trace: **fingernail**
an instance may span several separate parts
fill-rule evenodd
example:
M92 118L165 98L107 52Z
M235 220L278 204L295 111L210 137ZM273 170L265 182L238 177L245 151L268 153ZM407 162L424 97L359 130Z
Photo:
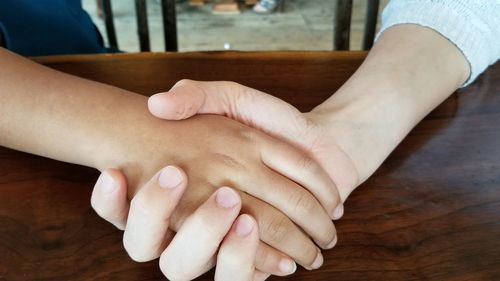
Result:
M337 239L337 234L333 239L326 247L326 249L330 249L334 247L336 245L338 237Z
M344 209L343 204L341 204L335 208L333 212L333 219L337 219L341 218L344 212Z
M318 252L317 256L314 261L312 265L311 266L312 269L317 269L321 267L323 263L323 257L320 252Z
M172 166L166 166L160 173L158 180L159 185L163 188L172 189L180 185L181 184L183 179L181 174L177 168Z
M249 217L247 215L243 215L239 217L236 223L235 232L238 236L243 237L247 236L248 235L252 232L253 228L253 220Z
M292 260L287 258L283 258L279 263L279 270L283 273L289 275L287 274L291 274L295 272L297 267L295 262Z
M221 187L217 192L216 197L216 201L219 206L223 208L231 208L235 206L239 203L239 197L235 191L230 188L226 187Z
M108 194L109 194L116 190L116 186L113 179L106 171L102 172L98 180L98 184L103 193Z

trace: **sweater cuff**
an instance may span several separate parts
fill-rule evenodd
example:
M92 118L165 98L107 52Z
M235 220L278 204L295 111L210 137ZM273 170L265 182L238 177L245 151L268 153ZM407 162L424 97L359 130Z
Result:
M376 40L389 27L400 24L416 24L433 29L454 44L462 53L468 62L470 71L469 76L462 86L463 88L473 82L490 64L489 57L484 53L493 52L490 45L489 35L491 35L491 30L475 17L461 1L450 1L445 4L438 1L423 0L417 1L404 1L392 0L384 10L382 16L382 25L381 29L377 35Z

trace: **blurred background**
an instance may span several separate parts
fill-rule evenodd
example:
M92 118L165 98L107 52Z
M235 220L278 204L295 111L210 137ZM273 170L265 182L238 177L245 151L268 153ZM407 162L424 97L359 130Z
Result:
M333 19L336 0L286 0L282 10L277 7L263 13L255 12L260 1L242 0L178 0L176 4L178 44L180 51L241 50L245 51L262 50L333 50ZM119 49L128 52L139 52L135 6L134 0L111 1ZM146 0L150 37L151 51L164 51L164 46L161 5L159 0ZM353 7L350 44L352 50L361 50L361 45L365 12L367 0L353 0ZM107 37L101 9L98 4L98 0L83 0L83 7L91 16L106 41ZM381 0L379 11L381 12L389 0ZM261 3L261 9L270 6L265 3ZM381 23L379 15L377 29Z

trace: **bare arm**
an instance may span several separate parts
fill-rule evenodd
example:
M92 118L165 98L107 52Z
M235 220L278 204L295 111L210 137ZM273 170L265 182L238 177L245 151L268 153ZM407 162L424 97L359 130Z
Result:
M179 122L164 121L151 116L147 109L146 97L114 87L72 76L52 70L0 48L0 101L0 145L59 160L97 168L101 170L112 167L120 169L125 173L129 183L129 194L131 198L138 192L138 186L142 185L167 163L177 165L186 171L192 188L188 188L172 219L170 227L176 231L186 218L218 187L229 184L236 189L243 191L242 200L245 211L255 217L261 226L261 238L270 245L288 254L300 264L308 268L318 268L322 263L321 253L311 238L322 247L333 247L332 243L335 239L335 229L330 219L340 200L331 178L314 162L305 169L302 163L309 162L306 155L286 144L232 120L218 116L206 116ZM276 269L280 259L287 257L267 246L262 246L261 260L274 260ZM158 257L159 252L145 251L149 256L136 258L142 260Z
M429 28L409 24L396 26L385 31L376 43L366 59L357 71L333 96L317 107L310 113L313 118L319 118L333 136L334 133L336 142L351 159L359 172L359 183L367 179L417 123L461 86L469 74L469 67L465 58L457 48L445 38Z
M82 79L47 68L15 55L4 49L0 48L0 59L2 66L0 70L0 101L0 145L19 150L63 161L94 167L101 168L100 158L113 142L111 138L117 136L115 123L120 120L131 125L146 120L153 122L140 106L134 105L144 103L144 98L130 92L103 84ZM136 121L129 117L135 115L141 119ZM113 110L110 115L110 108L118 108L121 110Z

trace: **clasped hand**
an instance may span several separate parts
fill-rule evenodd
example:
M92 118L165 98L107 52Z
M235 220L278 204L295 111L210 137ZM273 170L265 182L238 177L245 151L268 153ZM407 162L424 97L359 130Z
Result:
M149 99L149 108L152 114L163 119L184 121L162 121L157 125L165 127L151 133L146 130L139 130L143 137L138 140L123 140L125 149L121 152L125 158L116 160L116 169L105 169L97 183L92 196L92 205L99 215L124 231L124 247L135 261L148 261L160 257L160 267L167 278L174 280L189 280L197 277L216 265L216 280L265 280L270 274L282 276L293 273L296 268L295 261L307 269L318 269L324 260L317 245L324 249L332 248L337 242L336 232L331 219L339 219L343 213L343 202L357 181L357 175L350 160L337 145L327 138L328 134L315 122L312 114L304 115L287 103L258 91L231 82L197 82L184 80L176 84L169 92L156 95ZM226 116L195 116L197 114L217 114ZM156 172L166 164L170 165Z

